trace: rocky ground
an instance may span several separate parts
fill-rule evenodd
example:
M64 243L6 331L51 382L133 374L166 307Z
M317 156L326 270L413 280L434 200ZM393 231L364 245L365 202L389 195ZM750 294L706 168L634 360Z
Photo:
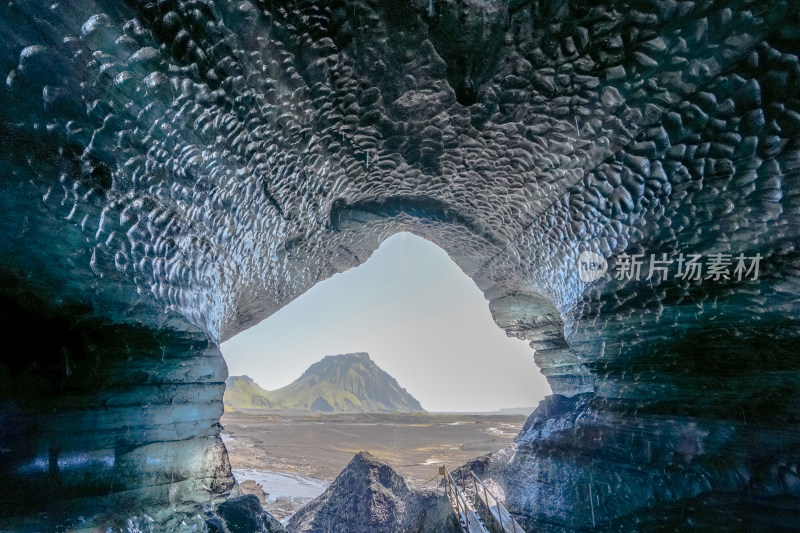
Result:
M368 450L374 457L392 467L414 489L432 488L437 485L435 479L440 463L455 467L486 453L497 450L510 443L520 430L525 420L524 416L445 414L394 415L390 414L310 415L297 413L256 412L244 413L225 413L222 422L231 465L244 492L258 496L267 510L283 522L331 483L360 451ZM268 482L256 483L265 476L279 476L280 490L271 489ZM315 495L311 485L321 480ZM295 487L286 487L285 482L296 482ZM300 496L288 494L293 491Z

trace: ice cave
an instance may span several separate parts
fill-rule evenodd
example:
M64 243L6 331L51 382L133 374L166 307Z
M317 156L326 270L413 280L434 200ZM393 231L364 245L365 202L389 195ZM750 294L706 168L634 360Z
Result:
M218 344L270 315L319 281L364 262L383 240L400 231L412 232L442 247L483 292L498 327L528 342L554 393L532 414L512 451L482 465L503 485L509 510L531 531L766 531L800 529L800 10L789 0L150 0L66 2L7 0L0 5L0 141L0 474L0 531L273 531L276 525L238 499L219 425L226 369ZM345 522L329 524L329 531L366 532Z

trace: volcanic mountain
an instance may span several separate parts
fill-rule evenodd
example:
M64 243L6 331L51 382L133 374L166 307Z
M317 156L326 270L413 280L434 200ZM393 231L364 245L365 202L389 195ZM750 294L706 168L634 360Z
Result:
M327 356L307 369L300 378L279 390L267 391L260 387L249 376L232 376L227 379L224 397L226 408L238 409L245 408L306 409L324 412L420 412L425 411L418 401L399 385L397 381L373 362L366 352Z

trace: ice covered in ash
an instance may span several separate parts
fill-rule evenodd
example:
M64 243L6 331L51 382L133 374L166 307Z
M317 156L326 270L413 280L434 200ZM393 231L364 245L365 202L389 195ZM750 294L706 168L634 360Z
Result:
M754 519L753 498L776 510L768 516L797 516L798 480L798 270L800 23L788 2L657 0L594 3L529 1L289 2L178 0L122 3L98 0L88 5L7 2L0 6L0 62L6 82L0 86L0 214L0 322L5 343L0 371L4 487L0 505L3 529L76 522L78 515L112 523L146 515L161 524L223 501L235 490L218 424L226 369L216 344L268 316L318 281L365 261L385 237L409 230L443 247L484 292L499 327L529 341L557 397L537 410L507 470L507 504L523 520L544 520L574 528L641 515L689 529L703 516L682 511L712 504L723 511L707 520ZM607 260L608 275L589 283L582 280L577 259L588 250ZM685 272L690 258L704 270ZM590 485L598 505L587 506Z

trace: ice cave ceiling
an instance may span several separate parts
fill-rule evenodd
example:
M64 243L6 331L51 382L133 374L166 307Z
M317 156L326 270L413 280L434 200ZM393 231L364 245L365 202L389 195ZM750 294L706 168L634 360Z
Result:
M754 0L411 0L229 1L217 0L95 1L76 3L5 1L0 6L0 140L0 330L3 334L0 392L0 530L87 519L114 525L145 514L159 521L226 497L233 485L218 425L226 369L216 344L266 317L321 280L364 261L384 238L409 230L442 246L484 292L500 328L528 340L557 397L545 418L532 419L508 468L507 503L520 516L576 528L588 525L587 479L605 487L593 518L612 528L638 514L670 519L711 502L734 518L761 504L783 516L800 516L800 350L800 187L800 13L791 2ZM608 276L592 282L581 281L578 257L589 250L607 260ZM704 271L697 277L677 274L696 255ZM641 277L624 276L632 258L642 260ZM667 275L647 271L656 260L670 261ZM750 271L736 271L740 256ZM689 517L674 527L692 529Z

